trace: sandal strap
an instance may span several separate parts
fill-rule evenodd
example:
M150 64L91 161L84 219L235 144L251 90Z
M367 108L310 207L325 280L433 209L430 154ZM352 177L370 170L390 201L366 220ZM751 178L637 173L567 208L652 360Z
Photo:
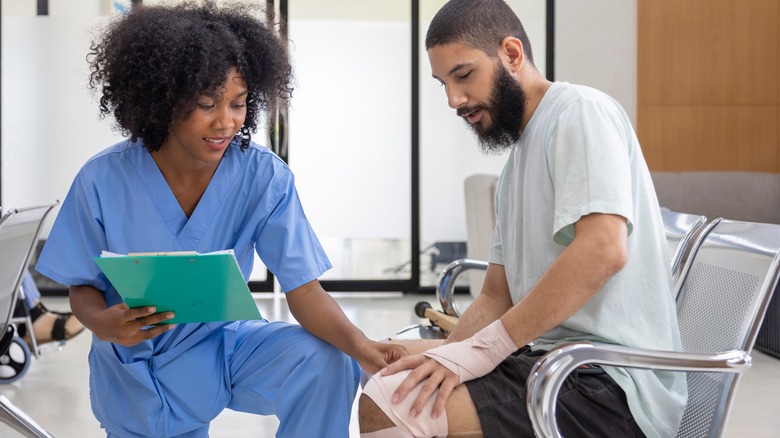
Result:
M63 316L57 316L52 328L51 334L51 338L56 341L61 341L66 339L66 323L68 318Z
M39 301L36 307L40 307L44 312L52 313L56 315L60 315L68 317L72 316L72 312L64 312L51 310L46 307L43 303L43 302Z
M46 309L42 306L40 302L36 305L36 306L30 309L29 310L29 314L31 321L35 322L39 317L45 313L46 313Z

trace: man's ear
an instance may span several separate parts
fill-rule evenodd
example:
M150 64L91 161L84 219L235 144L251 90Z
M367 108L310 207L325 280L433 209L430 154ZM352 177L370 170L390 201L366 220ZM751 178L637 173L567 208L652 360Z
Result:
M499 55L506 68L511 72L518 72L523 66L525 59L523 48L523 44L519 39L510 36L505 38L501 43L499 50Z

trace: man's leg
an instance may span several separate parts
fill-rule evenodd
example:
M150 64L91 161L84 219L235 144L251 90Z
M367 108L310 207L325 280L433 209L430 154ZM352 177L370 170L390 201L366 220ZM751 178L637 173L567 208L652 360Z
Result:
M445 409L448 429L447 436L452 437L481 437L482 435L476 409L464 384L458 386L454 390L447 402ZM373 399L364 393L359 398L359 409L360 431L362 435L382 430L386 430L398 427L374 401ZM400 435L408 429L402 428L397 430L395 437ZM425 418L429 413L423 412L416 418ZM407 434L411 437L415 435Z
M460 384L452 393L445 407L445 412L447 436L460 437L482 437L477 411L465 386ZM415 436L402 426L397 426L370 396L364 393L359 400L359 410L360 432L367 438L382 438L382 434L376 432L385 431L387 437ZM443 340L390 340L390 342L397 343L405 346L410 354L418 354L440 345ZM430 419L429 412L423 412L417 417L423 421ZM408 400L414 400L416 393L407 395ZM382 404L387 408L386 403Z
M447 426L449 430L449 436L504 436L534 437L526 405L526 382L531 369L543 352L525 348L511 356L488 375L458 386L446 405ZM589 371L585 372L576 371L570 375L560 392L558 403L558 421L564 436L592 437L611 436L644 436L629 411L623 391L606 373ZM373 432L377 430L391 430L409 419L403 416L407 411L394 412L387 399L400 382L395 382L383 391L372 391L374 398L362 394L360 401L360 418L361 432ZM411 428L407 425L403 430L408 432Z

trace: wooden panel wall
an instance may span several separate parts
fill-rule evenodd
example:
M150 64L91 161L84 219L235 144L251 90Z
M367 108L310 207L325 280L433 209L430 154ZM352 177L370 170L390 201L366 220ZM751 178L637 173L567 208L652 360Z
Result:
M677 171L694 170L736 170L780 172L780 0L638 0L638 85L637 134L651 170Z

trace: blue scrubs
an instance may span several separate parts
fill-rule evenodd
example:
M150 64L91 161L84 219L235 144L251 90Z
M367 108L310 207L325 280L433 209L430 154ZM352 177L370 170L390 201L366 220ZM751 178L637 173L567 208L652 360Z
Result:
M241 151L236 141L229 147L191 217L187 218L153 159L141 142L122 141L91 158L78 173L62 206L35 269L64 285L90 285L104 291L108 306L122 302L120 297L92 259L104 250L117 253L195 250L202 253L233 248L246 280L252 271L254 250L277 277L285 293L321 276L331 265L304 214L290 169L274 153L253 143L247 150ZM278 416L281 424L276 436L346 437L360 372L355 361L296 325L261 321L180 324L163 335L128 348L93 338L90 354L90 396L94 414L111 437L137 437L208 436L208 423L226 407L239 411Z
M27 310L31 309L35 306L36 302L40 300L41 295L39 290L34 280L34 279L29 271L25 271L25 273L22 280L21 287L24 293L24 299Z

